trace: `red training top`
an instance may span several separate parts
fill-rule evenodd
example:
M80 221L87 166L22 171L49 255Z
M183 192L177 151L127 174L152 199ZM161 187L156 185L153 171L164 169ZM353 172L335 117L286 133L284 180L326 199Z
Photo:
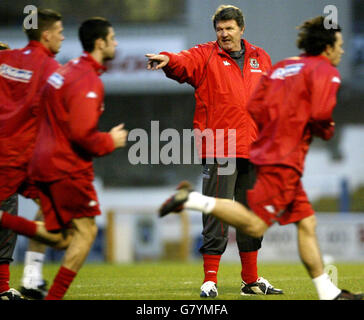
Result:
M256 128L246 108L248 102L262 75L271 68L271 61L269 55L262 49L243 40L245 48L243 73L238 65L230 55L218 46L217 41L205 43L179 53L160 52L170 57L168 65L163 69L167 76L182 83L187 82L195 88L195 98L196 102L193 125L194 129L198 129L202 134L211 132L215 145L205 147L207 142L195 132L196 144L200 157L204 158L225 157L249 158L249 147L256 137ZM236 143L236 150L229 150L229 142ZM228 129L236 129L236 140L234 137Z
M271 71L263 77L262 81L248 106L248 110L258 126L259 133L256 141L252 144L250 156L252 162L257 165L283 165L293 167L302 175L304 167L304 160L309 148L313 135L318 136L326 140L331 138L334 132L332 112L336 104L336 95L341 82L338 70L333 66L327 58L321 55L317 56L310 56L302 55L298 57L288 58L274 65Z
M92 157L97 156L102 156L112 152L115 148L111 135L106 132L99 132L98 127L98 121L104 109L104 91L102 82L99 77L106 68L97 62L88 53L84 53L80 58L69 61L66 65L60 68L49 77L41 100L41 104L44 114L41 120L39 132L29 170L31 178L38 181L53 181L67 177L71 174L82 171L88 171L93 174Z
M23 167L27 165L31 157L38 128L39 110L39 100L41 91L45 84L47 79L60 65L53 59L54 55L38 41L30 41L26 47L21 49L8 50L0 51L0 167Z

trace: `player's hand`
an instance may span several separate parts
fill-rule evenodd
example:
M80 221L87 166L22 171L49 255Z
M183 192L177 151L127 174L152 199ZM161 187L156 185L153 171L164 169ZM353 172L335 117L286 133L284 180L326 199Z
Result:
M334 134L335 128L335 122L331 121L313 121L309 123L312 135L316 136L324 140L328 140L331 139Z
M153 54L147 54L145 55L148 59L147 69L150 70L157 70L162 68L166 66L169 62L169 58L167 55Z
M126 145L127 141L128 131L124 129L124 124L120 124L120 125L113 127L109 132L114 142L115 149L116 148L124 147Z

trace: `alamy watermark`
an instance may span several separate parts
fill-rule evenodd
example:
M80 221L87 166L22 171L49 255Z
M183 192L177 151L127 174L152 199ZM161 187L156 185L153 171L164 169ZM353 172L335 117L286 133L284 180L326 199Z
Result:
M337 29L338 27L338 8L334 5L326 5L324 8L323 13L326 15L324 21L324 25L325 29Z
M337 267L331 264L325 266L324 271L329 277L332 283L337 287L338 287L338 271Z
M24 7L23 13L28 15L24 18L23 25L24 29L28 30L31 29L38 29L38 10L36 6L32 5L28 5Z
M128 142L136 142L129 148L128 155L129 163L133 165L142 164L161 164L165 165L174 164L201 164L201 155L203 155L207 164L219 163L218 170L219 175L230 175L235 171L236 165L236 129L206 129L202 131L198 129L183 129L182 135L175 129L171 128L165 129L160 133L160 128L159 121L151 121L151 126L150 135L146 130L138 128L131 130L128 135ZM161 147L161 142L167 142Z
M38 27L38 16L37 14L38 10L36 6L32 5L26 5L24 8L23 13L28 15L24 19L23 23L23 27L26 29L37 29ZM324 27L327 29L337 29L338 25L338 8L334 5L326 5L324 8L323 13L326 15L324 21Z

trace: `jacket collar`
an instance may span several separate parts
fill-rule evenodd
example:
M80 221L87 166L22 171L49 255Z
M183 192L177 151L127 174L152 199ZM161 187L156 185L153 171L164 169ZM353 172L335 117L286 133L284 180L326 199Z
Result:
M257 51L257 47L251 44L246 40L245 39L241 39L241 40L243 43L245 52L244 53L245 56L248 56L253 53ZM218 54L229 56L228 52L227 52L220 47L217 41L215 41L215 46L217 49Z
M81 57L82 60L88 63L92 66L95 71L99 76L107 70L107 68L103 65L102 65L95 60L88 52L84 51Z
M53 53L41 43L39 41L31 40L26 47L27 48L38 48L45 52L48 56L54 58L55 56L55 54Z
M321 59L329 63L330 64L332 64L330 60L328 58L321 54L320 55L312 56L314 55L309 55L305 53L303 53L299 55L301 56L299 57L314 57L318 59Z

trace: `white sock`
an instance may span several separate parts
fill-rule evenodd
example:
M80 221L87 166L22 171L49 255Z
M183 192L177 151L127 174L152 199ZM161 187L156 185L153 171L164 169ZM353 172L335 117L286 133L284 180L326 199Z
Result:
M42 269L45 256L45 254L37 252L27 251L25 255L25 265L23 274L22 283L25 288L36 288L43 283L43 278Z
M313 279L312 280L316 288L320 300L332 300L338 296L340 294L341 290L334 285L331 281L329 276L325 273Z
M194 191L189 194L188 199L185 203L184 206L185 209L189 209L194 210L201 211L205 214L207 214L211 213L215 206L216 200L215 198L203 195L198 192Z

